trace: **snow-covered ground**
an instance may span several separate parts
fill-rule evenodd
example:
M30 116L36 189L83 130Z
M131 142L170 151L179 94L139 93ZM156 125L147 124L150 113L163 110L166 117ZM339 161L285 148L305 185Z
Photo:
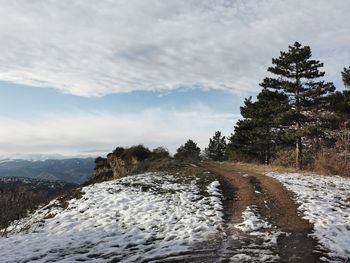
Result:
M273 177L281 182L290 190L296 194L296 200L300 205L299 210L307 220L314 224L314 231L313 236L317 238L319 242L325 249L330 251L327 258L322 259L326 261L337 262L350 262L350 179L336 176L303 175L296 173L278 174L280 173L268 173L267 175Z
M58 207L58 201L53 201L48 205L38 210L32 215L12 225L8 238L0 238L0 256L1 262L74 262L79 261L102 262L138 262L142 260L162 258L190 251L193 244L210 238L217 234L222 223L222 215L221 193L218 188L220 184L211 177L179 176L174 176L162 173L149 173L87 186L82 189L83 195L80 199L71 199L67 208Z
M70 200L67 207L63 208L57 199L26 218L12 224L6 237L0 237L0 262L75 262L79 261L96 262L136 262L156 260L160 261L193 254L197 248L201 248L202 242L213 241L214 247L203 247L203 253L212 252L217 244L217 252L225 252L217 255L231 262L279 262L277 239L280 234L287 235L263 219L254 205L249 207L242 213L242 222L234 225L228 225L223 222L222 196L219 183L212 175L194 176L171 175L164 173L148 173L83 187L81 198ZM295 193L296 201L300 204L299 212L314 225L314 235L325 250L329 252L325 261L338 262L350 262L350 179L338 177L326 177L309 175L268 173L267 175L279 180L290 190Z

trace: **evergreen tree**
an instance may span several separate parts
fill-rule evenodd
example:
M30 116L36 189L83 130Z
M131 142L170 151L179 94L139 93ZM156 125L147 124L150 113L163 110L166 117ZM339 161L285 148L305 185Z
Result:
M286 115L285 115L289 110L288 97L282 93L275 91L274 92L264 88L257 96L257 100L253 102L251 97L245 100L244 105L241 109L241 114L244 119L237 122L234 133L230 139L230 146L236 154L242 157L246 160L257 160L263 163L270 164L271 159L284 141L283 131L282 126L285 121Z
M342 92L336 91L330 98L330 110L335 113L337 117L339 122L349 122L350 120L350 90L343 90Z
M340 91L335 93L338 94L338 99L334 101L333 105L334 105L336 111L342 114L343 120L349 124L350 120L350 65L349 68L344 68L343 72L341 73L343 82L346 89L340 95Z
M336 113L337 116L340 123L340 126L342 126L346 128L350 128L350 66L347 70L345 67L342 73L341 72L343 82L346 89L341 92L338 91L333 94L331 102L331 110Z
M283 91L288 97L290 106L288 127L291 138L295 140L296 150L296 167L301 169L303 160L303 148L302 139L308 136L314 138L318 143L322 130L320 118L328 100L329 96L335 89L333 84L322 81L313 81L324 76L325 73L319 70L324 65L317 60L311 59L312 54L309 46L303 46L296 41L293 46L289 46L288 52L280 52L280 56L272 60L273 67L269 67L268 71L276 75L276 78L265 78L261 86L266 88Z
M199 160L200 158L200 149L194 141L190 140L188 140L185 144L180 146L177 150L177 153L173 156L177 159L184 160Z
M209 143L208 148L205 149L206 154L208 158L214 161L224 161L226 158L226 140L225 136L221 136L221 132L220 131L216 131L212 139L211 137Z
M350 142L350 66L349 69L344 68L344 71L342 72L342 76L344 84L347 89L341 92L337 91L331 97L330 109L335 114L334 123L334 140L336 143L336 148L339 152L338 154L342 157L345 167L347 167L349 162Z
M158 147L154 149L153 148L152 154L154 158L166 158L170 157L170 155L168 149L162 146L161 146L159 147Z
M343 72L341 73L343 82L346 88L350 89L350 65L348 68L344 68Z
M263 162L261 155L260 150L256 143L257 139L256 134L253 132L257 127L254 122L248 119L241 119L235 124L234 132L229 139L228 149L230 158L240 161L244 161L248 162L255 161Z

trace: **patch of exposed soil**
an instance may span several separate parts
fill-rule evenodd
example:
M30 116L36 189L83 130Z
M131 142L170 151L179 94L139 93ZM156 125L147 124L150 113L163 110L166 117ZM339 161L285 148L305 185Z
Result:
M223 201L225 217L226 222L238 223L242 221L242 212L249 206L255 205L264 219L284 232L289 234L279 236L277 245L280 262L308 262L306 263L320 262L319 253L315 253L317 250L317 242L309 236L312 230L312 225L298 214L297 206L292 199L293 195L280 183L272 178L263 175L250 172L246 173L245 171L210 163L204 165L207 169L219 176L219 178L225 198Z

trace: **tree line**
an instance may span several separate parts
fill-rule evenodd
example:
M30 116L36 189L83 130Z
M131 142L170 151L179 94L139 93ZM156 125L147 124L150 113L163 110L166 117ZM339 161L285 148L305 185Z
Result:
M299 169L323 168L331 172L346 173L350 171L349 159L350 143L350 67L344 69L341 74L345 89L337 92L333 83L324 80L323 63L312 58L311 48L296 42L285 51L281 51L279 57L272 59L272 66L267 69L270 75L260 83L261 90L254 101L251 97L245 99L244 104L240 109L242 118L236 124L233 132L225 144L225 138L217 131L208 146L206 157L219 160L229 159L233 160L268 164L273 163L288 166L294 166ZM220 152L225 148L224 155ZM218 156L214 149L218 149Z

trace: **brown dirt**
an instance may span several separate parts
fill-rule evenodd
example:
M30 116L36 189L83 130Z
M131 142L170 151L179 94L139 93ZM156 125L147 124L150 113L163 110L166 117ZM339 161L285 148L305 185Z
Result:
M224 206L225 216L226 222L238 223L242 221L242 213L247 207L252 205L256 206L263 218L283 231L289 233L288 235L279 237L278 244L279 254L282 262L323 262L319 260L319 254L315 254L317 243L315 240L308 236L312 230L312 225L302 218L298 213L298 206L294 203L292 193L287 190L283 185L274 179L251 171L243 170L233 166L216 164L217 163L208 163L203 165L209 170L219 176L225 198L223 202Z

